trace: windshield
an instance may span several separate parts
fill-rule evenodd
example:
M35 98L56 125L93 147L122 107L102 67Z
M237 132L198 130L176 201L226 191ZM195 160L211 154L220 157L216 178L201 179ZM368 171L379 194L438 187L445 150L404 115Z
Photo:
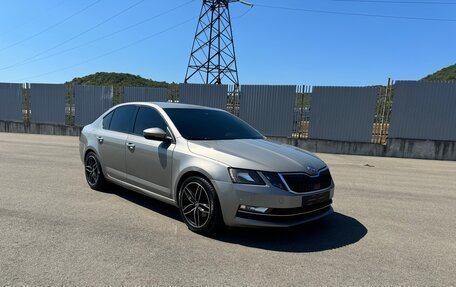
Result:
M164 108L165 111L171 119L183 137L189 140L219 140L242 139L263 139L262 135L250 126L238 118L226 112L217 110L205 109L170 108L169 108Z

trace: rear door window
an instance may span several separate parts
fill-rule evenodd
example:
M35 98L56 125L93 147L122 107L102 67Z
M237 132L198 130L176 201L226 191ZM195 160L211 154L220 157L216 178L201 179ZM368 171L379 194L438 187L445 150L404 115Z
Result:
M115 131L125 133L132 133L133 129L134 121L138 107L136 106L121 106L115 110L111 120L110 127L109 129Z
M110 129L110 125L112 117L114 113L114 111L111 111L110 113L103 118L102 127L104 129Z
M166 132L167 132L167 125L165 121L159 113L159 112L152 108L148 107L140 107L137 115L133 133L140 136L143 136L143 130L150 128L159 128Z

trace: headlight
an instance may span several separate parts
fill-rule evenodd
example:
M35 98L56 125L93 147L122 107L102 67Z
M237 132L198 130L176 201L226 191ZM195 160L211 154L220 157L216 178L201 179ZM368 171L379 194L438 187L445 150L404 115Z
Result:
M278 174L279 173L269 172L262 172L262 173L268 180L272 185L278 188L285 190L287 190L287 188L281 178Z
M233 183L249 184L258 185L265 185L265 183L263 180L256 171L250 170L241 169L229 168L228 170Z

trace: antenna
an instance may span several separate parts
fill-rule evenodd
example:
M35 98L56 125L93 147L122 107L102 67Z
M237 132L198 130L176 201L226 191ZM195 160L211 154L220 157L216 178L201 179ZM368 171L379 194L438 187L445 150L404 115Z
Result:
M238 73L236 59L229 8L229 4L233 2L238 2L250 6L254 6L248 2L237 0L203 0L202 6L194 38L187 70L184 83L188 83L191 80L198 83L213 84L222 84L224 81L237 86L239 85Z

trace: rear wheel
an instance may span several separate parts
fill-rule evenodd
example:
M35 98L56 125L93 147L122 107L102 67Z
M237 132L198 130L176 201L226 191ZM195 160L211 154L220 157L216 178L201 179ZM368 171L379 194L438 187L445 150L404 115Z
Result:
M95 153L94 152L90 152L86 155L85 160L85 174L86 180L91 189L97 190L101 190L106 187L106 181L102 172L100 163Z
M179 195L179 207L181 215L188 228L194 232L206 235L213 235L223 226L223 222L219 202L214 188L206 179L196 176L194 176L187 179L182 183Z

